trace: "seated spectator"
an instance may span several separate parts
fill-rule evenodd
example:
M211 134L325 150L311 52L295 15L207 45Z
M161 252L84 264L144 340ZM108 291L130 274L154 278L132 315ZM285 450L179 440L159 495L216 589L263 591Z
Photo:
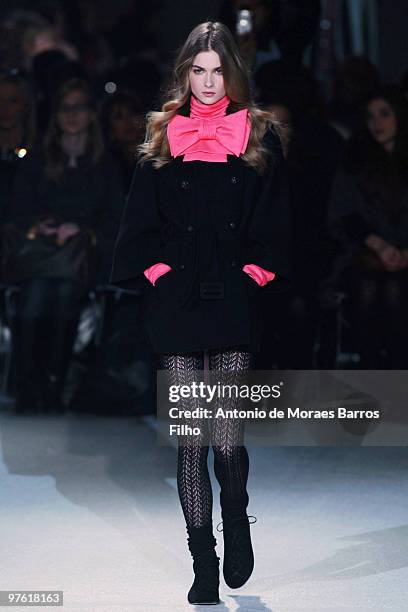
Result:
M408 147L407 114L405 102L397 88L382 88L370 96L366 108L366 120L364 129L355 134L348 146L343 165L334 182L329 213L329 229L340 246L340 253L335 266L334 277L350 297L350 306L361 369L377 369L385 365L380 356L386 353L389 367L405 369L408 365L408 327L407 323L408 289Z
M50 18L50 15L45 13L41 14L35 10L16 9L8 14L5 21L5 31L12 35L11 37L15 42L16 47L13 52L14 58L18 63L19 67L22 67L29 71L31 70L32 62L36 55L45 51L54 50L60 50L70 60L75 61L79 59L78 51L65 39L63 29L60 23Z
M52 105L56 90L65 82L71 79L78 78L85 78L85 72L81 64L78 62L67 59L66 55L58 50L48 50L37 54L33 59L31 71L31 80L36 102L36 121L39 134L43 134L46 130L50 115L52 111Z
M378 69L369 59L363 56L350 56L337 66L335 77L334 86L334 95L329 107L329 116L331 123L344 139L347 140L353 132L360 126L362 119L362 109L368 96L380 86L380 77Z
M145 130L145 116L143 112L141 103L137 96L129 92L118 92L107 98L102 111L102 115L103 125L105 130L107 143L111 152L115 157L119 163L122 170L125 192L129 190L131 180L135 165L135 155L137 151L137 146L143 141Z
M41 53L52 50L56 50L61 51L70 61L77 61L79 57L77 50L65 40L61 39L55 27L50 24L43 26L31 26L25 31L22 42L22 49L25 60L25 68L30 69L35 56Z
M39 29L47 27L47 20L35 11L17 8L6 14L0 23L1 28L0 51L0 64L2 69L14 67L21 69L26 69L27 67L24 54L23 41L26 32L30 29L35 28Z
M18 383L18 395L17 410L22 411L32 408L61 410L63 385L69 363L82 298L95 278L90 273L92 261L91 252L97 251L97 280L107 282L114 242L122 206L122 186L119 172L115 163L104 151L101 131L87 82L75 79L67 82L58 91L43 148L36 150L21 165L15 179L12 213L15 228L20 228L22 247L9 257L8 274L21 284L14 337ZM35 257L23 258L24 250L35 253Z

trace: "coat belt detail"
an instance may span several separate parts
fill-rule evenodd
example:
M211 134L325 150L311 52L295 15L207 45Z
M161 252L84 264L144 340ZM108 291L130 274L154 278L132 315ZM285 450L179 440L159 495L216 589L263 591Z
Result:
M194 306L201 297L205 300L205 292L200 292L200 285L204 281L216 282L220 283L220 256L219 239L217 234L197 231L190 239L193 247L193 263L188 284L180 306L190 309ZM215 264L213 270L215 273L215 279L206 279L206 275L209 265L209 253ZM223 295L223 290L219 292L220 299ZM202 257L204 252L206 256Z

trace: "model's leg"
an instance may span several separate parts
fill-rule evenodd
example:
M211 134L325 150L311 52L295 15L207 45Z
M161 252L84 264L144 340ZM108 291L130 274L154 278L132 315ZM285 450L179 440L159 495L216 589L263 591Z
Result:
M177 479L178 491L188 533L188 545L194 560L193 566L195 575L195 579L188 595L188 602L193 603L218 603L219 571L219 560L215 553L216 540L213 535L212 516L212 491L207 462L209 446L205 442L204 428L207 424L203 421L189 420L188 424L193 427L199 426L202 432L202 436L194 437L179 437ZM177 355L162 355L161 360L161 367L168 371L168 385L191 384L195 371L202 370L204 366L202 353ZM180 408L192 410L200 406L199 398L180 399Z
M248 478L249 464L248 454L244 444L244 420L226 418L213 421L211 437L214 454L214 468L216 476L221 488L220 499L223 522L224 548L224 577L227 584L232 588L237 588L243 585L248 579L253 571L254 559L250 536L249 520L246 511L249 500L246 486ZM251 353L238 350L210 352L210 369L219 371L222 382L229 385L239 385L244 383L244 373L252 367L253 357ZM217 408L221 407L225 410L241 409L241 399L228 396L217 399Z

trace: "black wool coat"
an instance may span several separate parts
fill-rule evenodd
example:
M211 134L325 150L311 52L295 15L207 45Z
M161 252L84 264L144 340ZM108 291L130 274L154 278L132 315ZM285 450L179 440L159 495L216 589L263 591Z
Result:
M290 252L289 206L287 194L287 174L279 138L270 130L263 140L271 153L266 170L262 175L237 156L228 156L227 163L198 161L184 162L180 156L159 169L155 169L150 161L136 167L116 244L111 279L112 283L126 289L137 288L142 281L147 287L144 312L147 330L154 350L159 353L181 353L210 349L239 347L254 351L259 349L262 331L260 296L264 290L280 290L289 282L290 274L289 256ZM277 278L261 289L241 268L246 264L255 264L275 273ZM159 261L168 264L173 269L158 279L154 287L144 278L143 271Z

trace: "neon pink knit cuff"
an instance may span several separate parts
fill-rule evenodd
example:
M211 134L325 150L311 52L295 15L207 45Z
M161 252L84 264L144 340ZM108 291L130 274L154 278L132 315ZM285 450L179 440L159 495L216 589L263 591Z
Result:
M171 270L171 267L166 264L162 263L158 263L151 266L143 272L145 276L150 282L154 287L158 278Z
M243 267L243 271L249 275L254 281L258 283L259 286L264 286L275 278L275 273L271 272L260 267L255 264L247 264Z

